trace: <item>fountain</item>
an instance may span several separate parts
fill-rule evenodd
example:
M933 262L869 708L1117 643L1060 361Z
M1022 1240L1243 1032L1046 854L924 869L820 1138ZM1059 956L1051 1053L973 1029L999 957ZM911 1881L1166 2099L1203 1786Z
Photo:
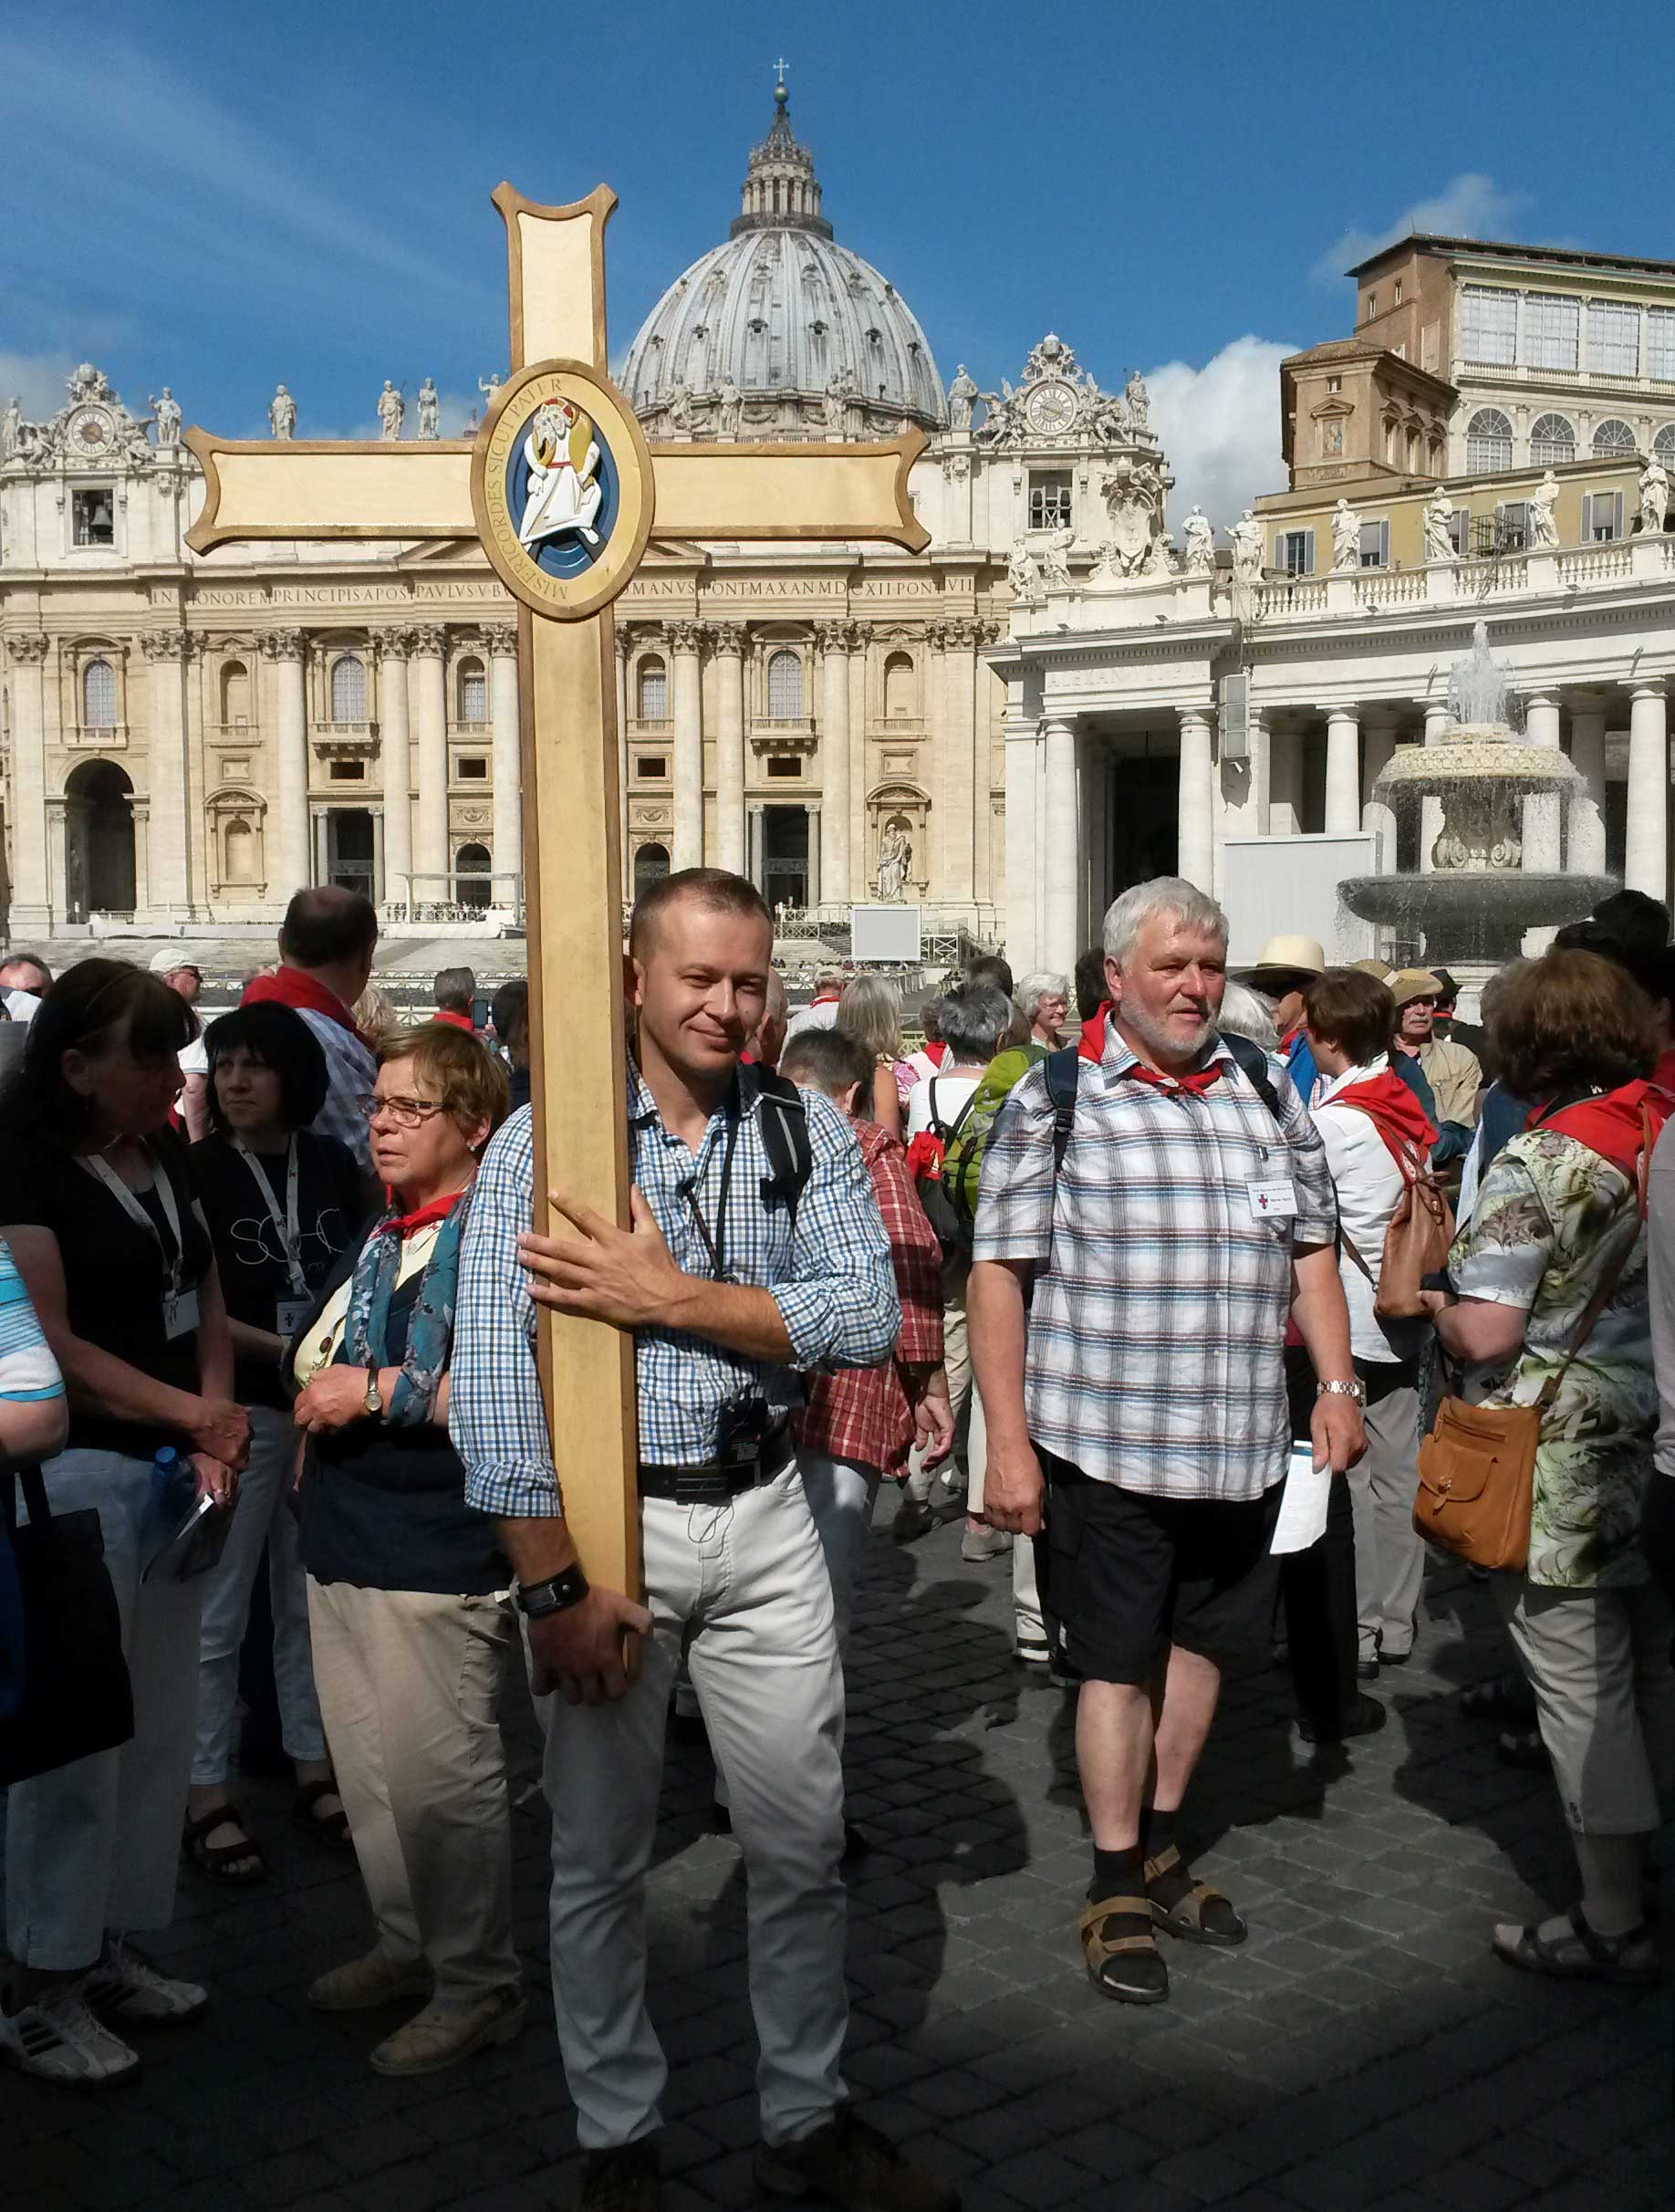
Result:
M1507 721L1507 674L1489 651L1486 623L1474 625L1472 650L1452 663L1448 690L1449 722L1437 744L1399 746L1373 786L1374 799L1393 809L1416 807L1428 798L1441 801L1441 824L1431 847L1429 872L1398 872L1346 879L1338 889L1351 913L1396 928L1413 941L1423 932L1426 958L1451 965L1499 962L1516 954L1524 931L1581 918L1618 885L1614 878L1524 866L1523 801L1546 801L1554 812L1583 791L1582 778L1558 747L1526 743ZM1557 852L1556 819L1543 840Z

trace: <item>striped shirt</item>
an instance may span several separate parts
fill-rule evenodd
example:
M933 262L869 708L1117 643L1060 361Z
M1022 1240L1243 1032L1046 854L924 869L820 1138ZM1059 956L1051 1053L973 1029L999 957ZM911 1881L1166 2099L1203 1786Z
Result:
M1204 1063L1221 1067L1221 1079L1202 1093L1160 1089L1133 1076L1138 1059L1108 1022L1100 1060L1077 1059L1077 1114L1060 1171L1053 1172L1053 1115L1042 1064L1022 1077L995 1122L983 1159L973 1259L1035 1262L1025 1395L1032 1439L1095 1478L1142 1494L1183 1500L1245 1500L1258 1497L1284 1476L1288 1430L1282 1356L1295 1249L1331 1243L1337 1227L1334 1196L1322 1143L1277 1057L1269 1060L1280 1125L1220 1039Z
M63 1397L65 1389L57 1362L47 1341L8 1246L0 1240L0 1399L14 1403L32 1403Z
M763 1193L775 1170L759 1126L760 1073L742 1066L736 1092L738 1121L723 1249L728 1280L771 1290L791 1342L787 1367L726 1350L699 1335L650 1328L635 1331L640 1457L642 1464L692 1466L716 1456L724 1413L760 1402L777 1415L802 1403L801 1370L874 1365L889 1354L901 1325L889 1243L862 1153L843 1114L821 1095L802 1093L814 1163L792 1224L785 1200ZM512 1518L557 1517L563 1508L536 1373L533 1309L515 1243L533 1216L533 1122L528 1108L510 1117L484 1156L462 1254L450 1388L450 1434L468 1470L467 1502L484 1512ZM666 1128L637 1070L629 1069L630 1172L655 1216L677 1267L696 1277L713 1273L696 1213L715 1239L728 1138L728 1110L713 1113L696 1153Z
M373 1090L377 1077L377 1062L362 1039L326 1015L306 1007L297 1009L320 1045L326 1059L328 1085L325 1102L310 1125L317 1133L337 1139L349 1149L361 1169L371 1172L369 1128L359 1109L359 1101Z

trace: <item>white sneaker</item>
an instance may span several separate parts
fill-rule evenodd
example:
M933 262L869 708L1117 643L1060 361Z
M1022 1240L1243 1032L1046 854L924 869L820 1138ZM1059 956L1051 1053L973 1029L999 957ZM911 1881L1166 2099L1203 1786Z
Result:
M81 1988L86 2000L96 2011L123 2026L173 2026L193 2019L208 2007L208 1993L202 1986L163 1976L126 1937L109 1936L99 1964L87 1977Z
M63 2085L90 2088L106 2087L133 2075L140 2063L137 2053L101 2026L87 2007L84 1977L11 2013L0 2007L0 2054L26 2073Z

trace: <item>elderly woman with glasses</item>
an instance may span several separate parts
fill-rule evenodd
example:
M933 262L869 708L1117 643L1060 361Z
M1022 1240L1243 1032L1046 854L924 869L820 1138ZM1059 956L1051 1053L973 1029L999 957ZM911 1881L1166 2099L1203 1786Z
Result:
M300 1553L307 1572L317 1690L328 1745L377 1930L373 1948L317 1978L308 1998L320 2010L356 2010L421 1996L422 2009L369 2053L374 2070L392 2076L432 2072L517 2034L525 2013L512 1928L510 1829L497 1699L517 1635L493 1522L465 1507L463 1469L446 1431L459 1253L481 1153L507 1111L505 1069L477 1040L454 1027L435 1023L390 1033L380 1042L375 1091L362 1101L375 1171L390 1191L389 1210L344 1256L293 1341L296 1425L303 1432Z

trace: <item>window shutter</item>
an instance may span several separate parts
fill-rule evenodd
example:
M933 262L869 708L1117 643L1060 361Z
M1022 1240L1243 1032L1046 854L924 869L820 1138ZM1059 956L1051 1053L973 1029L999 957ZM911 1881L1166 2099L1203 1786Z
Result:
M1272 553L1272 567L1276 572L1283 573L1286 570L1285 548L1287 533L1282 528L1276 530L1274 537Z
M1592 515L1593 506L1593 495L1585 492L1582 496L1581 527L1580 531L1581 542L1586 545L1592 542L1593 529Z
M1463 558L1471 555L1471 510L1462 506L1454 510L1452 517L1452 537L1457 556Z
M1389 523L1388 519L1379 522L1379 565L1387 568L1389 564Z
M1316 558L1315 554L1316 532L1311 528L1305 533L1306 540L1306 555L1303 574L1312 576L1316 571Z
M1612 533L1614 539L1620 540L1624 534L1624 495L1620 490L1611 495L1613 505L1613 529Z

